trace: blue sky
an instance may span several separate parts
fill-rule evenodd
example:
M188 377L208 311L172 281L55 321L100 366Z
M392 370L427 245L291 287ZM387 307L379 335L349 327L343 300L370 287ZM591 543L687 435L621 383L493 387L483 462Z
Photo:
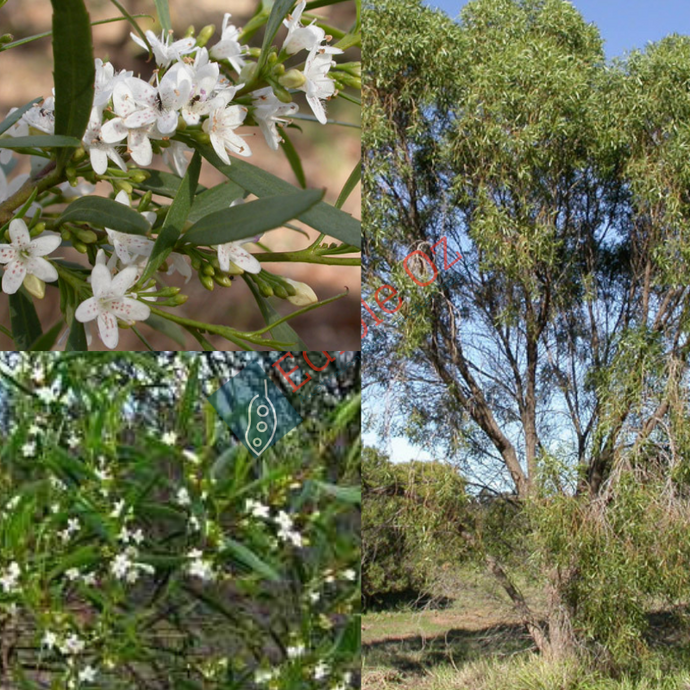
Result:
M650 41L656 41L671 33L690 34L690 3L686 0L571 0L572 4L581 12L586 21L596 23L605 42L605 49L608 57L620 56L634 48L643 48ZM455 18L468 0L426 0L427 4L444 10Z

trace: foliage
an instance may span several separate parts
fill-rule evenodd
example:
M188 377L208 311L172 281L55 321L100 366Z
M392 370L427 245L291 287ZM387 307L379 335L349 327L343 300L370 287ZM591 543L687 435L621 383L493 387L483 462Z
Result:
M462 521L467 519L465 485L458 473L442 463L426 462L392 463L386 456L372 448L365 448L362 458L363 514L363 536L364 550L362 562L363 596L366 604L382 603L389 595L422 593L437 569L449 561L461 558L466 547L460 535L463 528Z
M12 354L4 356L0 394L3 406L0 461L0 617L3 682L13 687L186 688L345 688L357 662L359 647L359 516L351 488L359 485L359 465L342 450L357 447L359 435L358 380L318 393L319 411L257 460L239 444L203 397L251 360L249 356L184 354ZM271 369L271 357L260 360Z

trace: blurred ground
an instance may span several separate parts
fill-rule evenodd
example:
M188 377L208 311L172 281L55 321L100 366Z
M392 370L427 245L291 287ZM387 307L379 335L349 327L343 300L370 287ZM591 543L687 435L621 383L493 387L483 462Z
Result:
M349 289L350 295L330 305L310 312L290 322L312 350L337 347L347 350L359 350L360 267L336 267L301 264L265 264L268 270L310 284L321 300ZM291 139L302 159L308 186L326 188L326 201L333 204L360 156L359 129L299 121L303 134L290 129ZM22 105L38 96L49 96L52 88L52 56L50 38L44 38L0 54L1 85L0 92L0 120L13 107ZM169 284L182 286L190 301L175 310L180 315L245 330L261 328L264 322L243 280L236 280L231 288L217 288L211 293L205 290L194 275L187 286L178 274L167 279ZM232 23L242 27L256 10L259 0L169 0L175 36L181 36L191 23L198 31L206 24L215 24L216 32L209 45L218 41L224 12L232 12ZM125 21L93 27L95 56L110 59L118 69L130 69L148 79L152 69L130 37L131 26ZM49 0L9 0L0 11L0 33L11 33L17 39L48 31L51 27L51 8ZM297 182L282 151L271 152L260 134L248 140L254 155L247 161L293 183ZM296 250L310 244L305 237L292 231L284 229L271 232L263 240L274 251ZM347 30L354 22L353 2L319 8L316 12L331 25ZM45 331L57 321L59 299L58 290L49 286L44 300L35 303ZM144 325L140 330L155 350L200 349L190 335L184 348ZM341 99L329 102L328 116L339 121L359 123L358 107ZM118 16L118 9L108 0L86 0L92 20ZM132 14L147 13L155 16L154 0L122 0L121 4ZM145 347L132 332L121 330L119 349L141 350ZM226 179L205 162L199 183L209 187ZM360 219L360 189L359 185L342 208ZM0 299L0 323L9 326L9 312L6 297ZM283 300L273 299L274 306L282 315L298 309ZM237 349L222 338L209 337L218 350ZM160 27L149 19L139 19L140 27L158 32ZM340 61L359 60L358 49L349 49ZM84 263L85 258L70 249L61 256ZM0 347L12 350L12 341L0 334ZM302 97L297 99L302 114L312 112ZM91 349L105 349L96 336ZM260 32L249 45L257 45L264 33ZM27 160L15 169L26 173ZM312 239L318 233L302 225ZM281 42L285 29L281 28L277 39ZM109 185L103 185L101 193L108 194Z

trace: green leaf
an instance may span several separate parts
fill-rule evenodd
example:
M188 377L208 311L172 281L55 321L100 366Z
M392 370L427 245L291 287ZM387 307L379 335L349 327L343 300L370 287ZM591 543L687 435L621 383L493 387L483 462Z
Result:
M227 181L204 191L197 195L194 200L187 221L194 223L209 214L229 207L232 202L239 198L244 196L245 192L240 186L230 181Z
M70 204L58 219L57 224L58 226L65 222L88 222L100 227L107 227L114 230L131 234L145 235L150 229L149 223L141 214L129 207L107 198L95 196L85 196L77 199Z
M89 121L94 95L95 70L90 19L83 0L51 0L53 8L53 47L55 94L55 134L73 137L81 140ZM63 168L71 156L71 152L67 150L59 152L57 160L58 169Z
M34 147L36 148L76 147L81 145L81 140L71 136L53 135L37 135L33 136L26 136L0 139L0 148L13 149Z
M180 326L162 317L153 314L145 321L146 325L164 334L185 349L185 338L183 330Z
M0 125L0 135L6 131L16 122L20 119L23 114L33 107L34 104L43 100L40 96L15 111L4 119Z
M300 157L286 133L284 129L282 131L282 141L280 145L284 152L301 188L304 189L307 187L306 180Z
M64 556L48 575L48 580L52 580L63 573L72 568L82 568L93 564L101 560L102 556L97 548L91 545L83 547L74 552Z
M289 11L295 3L295 0L275 0L268 19L262 44L262 50L257 67L257 73L258 75L266 62L270 48L277 32Z
M315 486L325 493L337 499L346 503L357 504L361 503L361 489L358 487L343 487L328 483L322 482L317 480L313 480Z
M170 15L169 11L168 0L155 0L155 4L161 26L166 33L172 29Z
M184 236L184 240L196 245L214 245L251 237L269 230L280 227L290 220L300 215L320 201L323 196L323 190L296 191L291 194L267 197L210 214L193 225Z
M167 197L172 198L176 195L182 181L180 177L168 172L156 170L146 170L149 175L148 179L138 185L142 189L151 191L156 194ZM202 192L205 188L199 185L196 190Z
M14 343L19 350L29 350L32 344L38 340L42 334L42 328L34 307L32 300L26 295L24 290L21 290L9 296L10 312L10 317Z
M179 431L182 435L186 435L194 416L194 410L201 393L201 385L199 377L199 371L201 359L196 357L192 364L185 390L180 403L180 412L178 416L178 427Z
M183 229L194 198L201 166L201 156L197 150L193 156L173 202L169 208L153 248L147 265L139 282L143 285L155 272L171 252Z
M243 275L245 281L252 293L257 303L267 325L270 325L281 318L280 314L275 310L268 300L262 296L254 282ZM302 340L290 325L286 323L282 323L273 328L269 331L273 339L283 341L294 343L294 349L299 349L306 350L310 349ZM291 347L287 349L293 349L292 345Z
M86 337L84 324L73 318L70 328L70 332L65 350L66 351L88 351L88 346Z
M241 160L234 158L231 165L224 164L217 156L210 145L201 145L191 141L189 145L194 145L210 163L231 180L258 197L294 192L296 188L292 185L258 167ZM324 202L320 202L299 217L301 221L320 232L357 247L361 247L361 224L350 215Z
M336 208L342 208L342 206L351 193L355 188L361 179L361 159L356 165L348 178L335 204Z
M61 318L51 329L36 340L32 345L30 349L32 351L50 351L54 345L64 325L64 321Z
M249 568L258 574L270 580L279 581L280 577L276 570L262 560L252 551L244 545L227 537L224 542L225 549L223 551L223 555L231 554L235 559Z

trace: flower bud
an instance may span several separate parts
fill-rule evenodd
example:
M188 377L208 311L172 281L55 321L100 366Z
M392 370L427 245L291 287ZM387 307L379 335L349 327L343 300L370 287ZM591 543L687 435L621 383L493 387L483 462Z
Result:
M296 289L296 294L292 296L288 296L287 298L289 302L298 306L303 306L317 302L318 298L310 286L304 283L286 278L284 280Z
M150 204L152 197L152 191L148 190L142 197L137 208L138 212L141 213L147 210Z
M279 298L284 299L288 298L288 293L285 287L279 283L274 285L273 284L273 288L275 296Z
M14 38L12 34L7 33L1 36L0 37L0 44L3 44L8 43L14 40Z
M280 63L275 66L273 70L273 74L275 77L279 77L285 74L286 71L283 63Z
M247 84L254 80L256 73L257 67L257 63L251 62L247 62L243 67L240 73L239 78L239 82L242 83Z
M191 256L191 264L194 269L198 271L200 269L201 265L201 261L198 256Z
M195 137L198 142L202 144L209 144L210 142L210 136L208 133L204 132L197 132L199 133L195 133Z
M232 279L228 275L220 274L215 274L214 277L214 281L218 284L223 287L232 287Z
M270 297L274 295L273 288L267 283L262 281L257 283L257 285L261 294L265 297Z
M340 86L338 88L342 89L342 85L349 86L357 89L361 89L361 77L354 76L350 74L342 72L337 72L332 75L337 78L336 81L336 87L340 82Z
M61 229L60 233L63 240L64 241L71 241L72 238L72 234L69 228L63 226Z
M278 57L275 51L275 50L272 49L268 56L267 61L267 65L271 66L275 65L277 63Z
M131 184L126 180L113 180L113 184L115 188L125 191L127 194L131 195L133 188Z
M79 252L83 254L87 253L88 249L87 245L82 242L78 240L73 240L72 246Z
M194 26L190 25L186 31L183 37L184 38L186 38L193 37L194 33Z
M187 301L189 296L185 294L178 294L169 300L169 304L172 306L178 306L183 304Z
M176 286L174 287L168 287L160 291L159 294L160 297L170 297L178 295L181 289L181 288Z
M27 274L24 279L23 285L31 295L38 299L42 299L45 295L45 282L32 274Z
M253 47L249 49L248 54L250 57L255 58L259 58L261 54L261 48L255 47Z
M361 62L357 61L356 62L338 63L337 68L335 68L339 71L346 72L354 76L361 77Z
M208 275L203 274L199 274L199 279L202 284L207 290L212 291L215 285L212 277Z
M78 147L75 151L72 157L73 161L79 161L83 159L85 157L86 153L83 147Z
M295 69L291 69L278 79L280 85L288 89L297 89L304 85L306 81L306 77L302 71Z
M204 47L207 43L213 36L215 32L215 27L212 23L203 27L197 37L196 46L200 47Z
M75 234L82 243L87 244L91 244L97 241L98 237L92 230L86 229L75 229Z
M31 237L35 237L39 235L44 231L46 226L45 222L39 222L31 228L30 233Z
M138 169L135 169L131 171L129 176L131 181L137 184L140 184L147 180L150 176L150 173L146 171Z
M206 263L203 268L202 270L203 274L209 276L213 276L215 273L215 269L210 263Z

